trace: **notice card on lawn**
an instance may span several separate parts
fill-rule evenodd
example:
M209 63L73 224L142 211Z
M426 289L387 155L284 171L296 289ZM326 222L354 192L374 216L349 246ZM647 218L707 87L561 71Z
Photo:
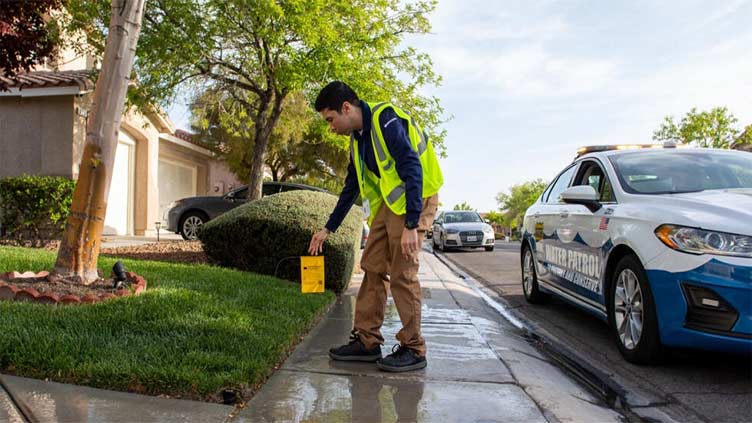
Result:
M325 279L324 256L301 256L301 287L302 293L319 293L324 292Z

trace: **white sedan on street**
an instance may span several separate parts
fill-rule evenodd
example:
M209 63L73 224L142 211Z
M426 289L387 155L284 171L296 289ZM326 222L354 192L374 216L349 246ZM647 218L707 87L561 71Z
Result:
M495 243L495 236L493 228L485 222L478 212L472 211L442 211L438 215L433 225L432 236L434 248L444 251L453 248L471 248L484 247L486 251L493 251Z

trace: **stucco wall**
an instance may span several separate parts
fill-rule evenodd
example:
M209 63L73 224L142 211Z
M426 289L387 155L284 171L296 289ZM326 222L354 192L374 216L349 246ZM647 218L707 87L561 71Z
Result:
M30 97L0 97L0 177L20 175L24 173L32 175L47 175L73 177L73 168L74 102L74 96Z
M208 168L208 191L206 195L214 195L219 196L223 195L232 189L236 188L244 184L244 183L239 180L234 173L230 172L226 165L222 162L217 160L210 160Z

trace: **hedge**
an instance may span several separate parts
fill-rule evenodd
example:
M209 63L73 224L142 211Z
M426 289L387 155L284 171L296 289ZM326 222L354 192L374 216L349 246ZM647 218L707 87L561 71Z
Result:
M17 239L30 239L37 240L58 238L62 236L71 205L76 181L63 177L41 176L25 176L0 178L0 235Z
M337 201L337 197L326 193L300 190L286 192L265 197L234 209L203 225L199 231L198 236L209 259L220 265L274 276L300 283L300 256L308 255L307 251L312 235L324 226ZM363 216L359 207L354 207L338 230L327 238L323 248L325 260L325 287L339 293L350 281L356 254L360 244Z

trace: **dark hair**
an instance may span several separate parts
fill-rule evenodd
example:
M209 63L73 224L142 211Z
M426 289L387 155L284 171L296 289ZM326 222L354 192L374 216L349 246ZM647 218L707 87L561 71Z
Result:
M324 87L320 92L315 102L315 109L319 112L327 108L338 112L340 111L344 102L359 106L359 99L356 93L346 84L340 81L333 81Z

